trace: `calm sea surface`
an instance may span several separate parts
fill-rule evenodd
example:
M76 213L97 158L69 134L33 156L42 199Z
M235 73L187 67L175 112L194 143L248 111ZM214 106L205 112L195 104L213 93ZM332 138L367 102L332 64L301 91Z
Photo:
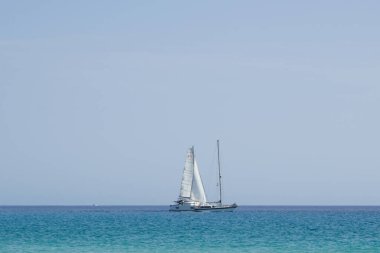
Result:
M212 212L200 213L175 213L167 211L167 206L142 206L50 207L0 207L0 252L380 252L380 207L256 207L252 206L240 207L234 212L216 213Z

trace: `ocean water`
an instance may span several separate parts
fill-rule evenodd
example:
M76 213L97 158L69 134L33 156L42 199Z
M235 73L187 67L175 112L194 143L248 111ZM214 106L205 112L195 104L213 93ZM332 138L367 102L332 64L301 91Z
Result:
M376 252L380 252L380 207L264 207L246 206L240 207L234 212L175 213L167 211L167 206L126 206L48 207L41 206L37 207L0 207L0 252L190 252Z

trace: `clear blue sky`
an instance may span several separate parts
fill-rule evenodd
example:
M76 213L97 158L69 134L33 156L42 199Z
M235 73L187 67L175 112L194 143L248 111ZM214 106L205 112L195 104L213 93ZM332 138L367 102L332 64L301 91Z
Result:
M168 204L177 198L187 148L193 144L210 199L216 196L215 155L215 141L220 137L226 202L242 204L305 204L320 205L365 204L380 205L380 1L40 1L0 1L0 204Z

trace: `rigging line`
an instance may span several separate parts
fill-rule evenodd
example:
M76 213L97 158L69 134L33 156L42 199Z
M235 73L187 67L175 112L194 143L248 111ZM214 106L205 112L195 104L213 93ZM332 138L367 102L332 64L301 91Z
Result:
M215 167L217 168L216 160L217 148L218 147L214 147L213 153L211 154L213 154L210 161L208 165L208 169L207 171L214 173ZM214 175L213 176L214 178Z
M211 194L213 199L218 199L219 197L219 178L218 180L219 175L218 171L217 154L217 147L215 144L211 146L213 146L213 150L211 158L209 161L207 169L207 178L211 179L210 180L210 182L215 182L208 187L206 188L210 189L208 191L210 197ZM213 201L216 203L217 203L217 201Z

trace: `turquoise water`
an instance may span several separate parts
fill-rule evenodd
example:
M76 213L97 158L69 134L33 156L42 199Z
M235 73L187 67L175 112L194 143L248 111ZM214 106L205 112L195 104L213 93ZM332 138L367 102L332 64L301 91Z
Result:
M380 207L239 207L235 212L215 213L178 213L168 212L166 207L136 207L125 206L121 207L0 207L0 252L189 252L351 252L380 252Z

